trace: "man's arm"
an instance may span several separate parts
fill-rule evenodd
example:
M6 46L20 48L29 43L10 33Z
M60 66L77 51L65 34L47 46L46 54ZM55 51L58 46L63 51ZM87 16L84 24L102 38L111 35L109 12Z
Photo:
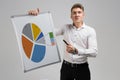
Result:
M90 34L88 38L88 48L86 49L79 49L78 47L77 51L78 49L78 54L83 55L90 57L96 57L97 53L98 53L97 42L96 33L94 29L93 29Z

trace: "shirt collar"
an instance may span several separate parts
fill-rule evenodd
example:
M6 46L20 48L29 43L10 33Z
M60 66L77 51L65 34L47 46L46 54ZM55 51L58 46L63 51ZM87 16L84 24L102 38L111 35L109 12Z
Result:
M85 28L85 23L83 23L83 24L80 28L76 28L74 24L72 24L73 28L73 29L80 30Z

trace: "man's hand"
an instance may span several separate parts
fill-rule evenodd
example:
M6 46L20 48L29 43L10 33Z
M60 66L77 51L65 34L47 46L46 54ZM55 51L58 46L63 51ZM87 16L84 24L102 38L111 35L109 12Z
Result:
M37 16L40 12L38 7L37 9L31 10L28 11L28 14L31 15Z
M68 53L77 54L77 49L70 44L66 46L66 50Z

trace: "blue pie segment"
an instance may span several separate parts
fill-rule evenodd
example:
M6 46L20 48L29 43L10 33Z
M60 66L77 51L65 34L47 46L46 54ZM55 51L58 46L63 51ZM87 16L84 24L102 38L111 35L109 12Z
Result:
M35 44L34 47L32 56L31 60L34 62L39 62L43 59L45 55L46 47L45 45L41 45Z
M43 37L44 37L43 33L41 32L36 41Z

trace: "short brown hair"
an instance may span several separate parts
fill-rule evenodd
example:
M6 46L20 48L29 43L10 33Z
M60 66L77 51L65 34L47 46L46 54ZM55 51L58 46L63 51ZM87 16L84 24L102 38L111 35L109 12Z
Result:
M71 13L74 8L79 8L83 10L84 12L84 6L82 5L83 4L77 3L73 5L71 9Z

